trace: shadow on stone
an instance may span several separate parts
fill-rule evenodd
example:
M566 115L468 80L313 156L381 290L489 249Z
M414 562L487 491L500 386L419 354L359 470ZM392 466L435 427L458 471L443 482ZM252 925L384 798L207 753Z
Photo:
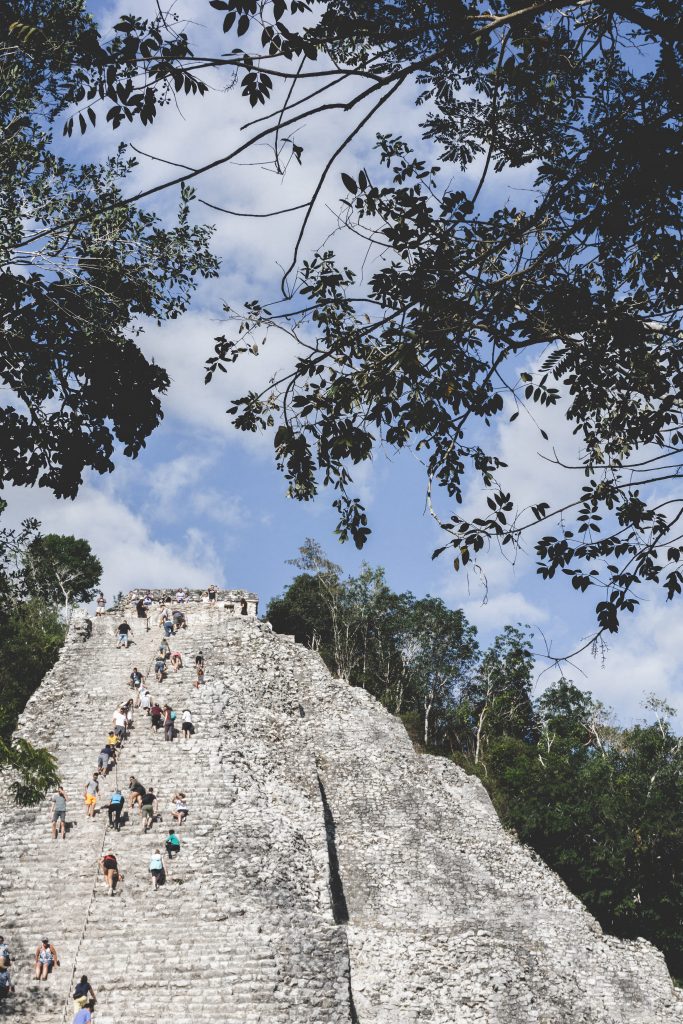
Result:
M329 879L332 901L332 909L335 923L341 924L349 922L349 915L341 877L336 842L336 827L334 818L328 802L325 789L321 779L318 774L318 783L323 806L328 854L329 870Z

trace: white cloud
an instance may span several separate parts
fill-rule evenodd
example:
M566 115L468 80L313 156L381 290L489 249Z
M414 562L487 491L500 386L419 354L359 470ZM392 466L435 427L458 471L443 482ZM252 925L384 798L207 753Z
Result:
M635 616L624 616L620 633L606 640L609 648L604 659L585 652L574 661L586 675L573 674L576 684L593 692L596 697L617 710L622 721L636 721L646 716L642 706L643 697L653 692L667 701L683 715L683 624L679 600L668 604L661 595L647 604L643 605ZM572 672L569 666L565 674L571 678Z
M6 518L8 525L16 525L29 515L40 519L42 533L55 532L86 538L105 568L101 586L110 597L120 590L125 592L135 586L205 586L207 582L221 575L220 558L212 545L205 540L196 526L175 530L176 541L169 543L163 542L155 536L155 517L134 512L110 481L94 483L87 481L75 501L58 500L43 490L10 488L7 492L9 504Z

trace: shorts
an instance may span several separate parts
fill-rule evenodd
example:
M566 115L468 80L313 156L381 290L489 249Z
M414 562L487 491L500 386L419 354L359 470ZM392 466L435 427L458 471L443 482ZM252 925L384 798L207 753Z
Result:
M87 806L95 805L97 801L97 797L91 794L87 793L85 796L85 802Z
M65 810L54 810L52 818L53 823L60 821L65 822L65 818L66 812Z
M142 812L143 816L153 817L153 808L151 804L142 805Z
M189 722L182 722L182 728L183 732L186 732L190 734L194 734L194 727L193 723Z
M158 879L159 878L163 875L163 868L152 868L151 867L150 872L154 877Z

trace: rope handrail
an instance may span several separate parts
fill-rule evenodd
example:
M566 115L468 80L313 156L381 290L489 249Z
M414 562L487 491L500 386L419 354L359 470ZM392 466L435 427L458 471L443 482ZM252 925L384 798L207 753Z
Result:
M108 823L105 823L102 830L102 836L96 866L89 898L73 960L72 968L63 1008L61 1024L67 1024L72 998L71 994L77 968L79 954L85 937L92 907L95 896L99 874L99 864L104 851L108 827ZM142 679L146 680L151 671L154 660L154 654L149 661L147 671ZM118 757L115 763L115 785L118 789Z

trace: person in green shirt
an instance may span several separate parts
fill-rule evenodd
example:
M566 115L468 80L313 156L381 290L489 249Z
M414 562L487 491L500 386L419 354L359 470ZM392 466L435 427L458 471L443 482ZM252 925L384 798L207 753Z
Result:
M174 830L171 829L165 843L166 850L170 860L175 854L179 853L180 847L180 841Z

